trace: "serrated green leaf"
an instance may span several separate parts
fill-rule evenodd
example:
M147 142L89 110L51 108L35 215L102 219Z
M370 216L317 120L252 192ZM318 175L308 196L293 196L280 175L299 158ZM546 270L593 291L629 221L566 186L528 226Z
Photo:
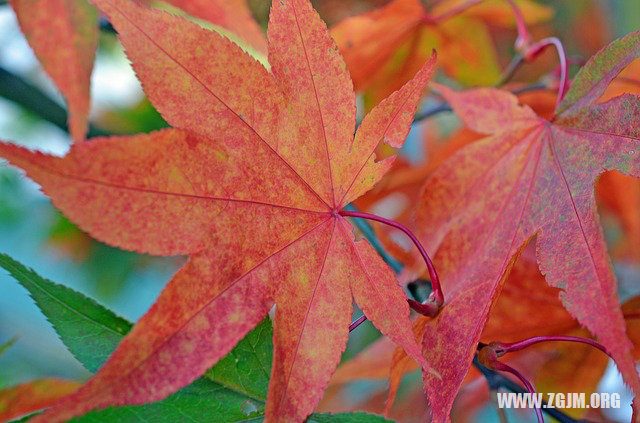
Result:
M81 417L71 420L74 423L100 423L109 422L128 423L149 422L158 423L189 422L209 423L226 422L257 422L262 421L264 412L264 403L228 389L205 378L201 378L162 401L147 405L110 408L91 412Z
M119 343L122 338L131 328L132 324L89 298L71 289L48 280L40 276L32 270L4 254L0 254L0 266L9 272L28 292L48 320L53 326L62 341L81 364L91 372L95 372L104 362Z
M150 422L159 423L185 421L202 423L227 422L261 422L263 418L273 355L273 331L271 321L267 316L253 331L248 333L226 357L221 360L201 378L162 401L147 405L115 407L94 411L70 421L77 423L111 422L126 423ZM104 362L134 325L91 299L67 287L51 282L5 254L0 254L0 266L9 272L30 294L36 304L51 323L63 342L75 357L90 371L95 372ZM381 423L389 421L380 417L363 413L344 413L340 414L313 414L307 420L311 423Z
M201 378L161 402L140 406L128 406L95 411L75 420L83 422L167 422L184 421L210 422L231 421L236 422L261 420L264 408L272 357L272 327L268 317L235 346L229 355L208 372L213 380ZM39 308L51 323L63 342L74 356L89 370L95 372L115 349L123 337L130 331L132 324L89 298L69 288L50 281L5 254L0 254L0 266L9 272L21 285L27 289ZM254 375L257 380L251 381L249 375Z
M257 399L266 400L272 363L273 345L272 341L273 335L272 326L269 319L265 319L252 331L224 358L217 363L213 368L206 372L205 376L213 381L232 388L237 391Z
M91 372L95 372L106 360L122 339L134 325L91 299L72 289L45 279L32 270L5 254L0 254L0 266L9 272L21 285L27 289L36 304L53 326L62 341L74 356ZM270 321L267 317L252 331L224 358L213 368L207 372L207 376L213 381L247 395L265 401L270 372L273 346L272 341L273 333Z
M359 412L354 413L343 413L335 414L325 413L313 414L307 419L307 423L389 423L393 421L376 415Z

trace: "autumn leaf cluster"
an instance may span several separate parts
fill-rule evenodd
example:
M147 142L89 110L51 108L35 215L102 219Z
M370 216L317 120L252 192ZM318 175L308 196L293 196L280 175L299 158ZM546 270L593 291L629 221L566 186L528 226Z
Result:
M532 1L442 1L429 8L417 0L394 0L379 9L341 20L329 30L308 0L273 0L266 35L245 1L171 0L169 12L135 0L10 0L21 27L38 59L66 100L72 146L63 157L33 151L11 142L0 142L0 156L38 184L57 209L89 236L112 247L157 256L188 256L186 263L169 281L153 305L135 326L77 292L50 282L3 254L0 264L27 289L73 355L94 375L84 383L46 379L0 391L0 417L11 418L46 408L30 422L118 420L142 404L157 421L168 421L190 396L215 405L192 407L226 421L239 421L228 406L267 421L383 421L378 416L312 414L320 408L336 412L343 383L361 379L389 379L389 390L368 410L392 415L400 383L407 372L421 368L422 387L411 400L438 422L449 421L457 394L471 390L479 375L474 368L496 372L519 367L542 392L594 392L610 356L633 394L640 394L638 297L621 302L597 204L621 224L623 236L610 253L636 263L640 261L640 176L640 98L638 94L640 31L631 33L604 46L570 78L567 57L558 38L533 39L527 28L549 20L554 10ZM170 127L148 133L88 138L90 81L100 26L107 22L114 28L146 96ZM354 304L384 337L339 367L350 334ZM509 84L514 72L556 47L561 67L535 84ZM412 127L425 122L427 161L417 166L399 153ZM519 34L510 70L503 72L493 40L496 30ZM513 356L500 348L537 336L547 343ZM452 110L462 126L454 132L429 119ZM394 220L372 214L401 196L391 207ZM60 304L84 318L66 322ZM388 225L363 226L362 218ZM571 337L576 343L556 343L558 337ZM640 406L633 401L634 419L639 418ZM248 360L245 368L230 357Z

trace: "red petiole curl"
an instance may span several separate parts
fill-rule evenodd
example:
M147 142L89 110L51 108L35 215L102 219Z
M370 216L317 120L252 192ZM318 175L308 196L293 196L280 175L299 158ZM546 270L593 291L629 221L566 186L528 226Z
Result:
M405 233L412 241L417 248L425 262L429 273L432 287L432 292L429 297L428 301L434 303L439 309L444 303L444 296L441 287L440 281L434 265L426 251L415 235L407 228L401 224L379 216L367 213L346 210L342 210L338 213L344 217L348 217L361 218L379 222L395 228Z
M524 56L527 61L532 61L544 51L548 46L554 46L557 51L560 63L560 83L559 85L556 106L561 102L568 88L568 59L562 42L557 37L550 37L541 40L536 43L529 46L524 52Z
M522 54L525 60L532 61L549 46L554 46L558 53L560 64L560 83L559 85L556 106L560 104L568 88L568 59L563 45L559 39L555 37L551 37L543 39L535 43L532 43L532 38L528 30L525 19L520 9L516 4L514 0L504 0L511 6L516 24L518 35L515 44L516 50ZM469 0L451 9L439 16L433 17L426 14L423 22L436 25L456 16L462 13L471 7L480 3L484 0ZM519 61L515 61L514 67L519 66ZM516 70L512 68L507 74Z
M591 339L572 336L537 336L520 341L509 343L497 342L493 342L489 344L478 344L478 358L481 363L491 369L511 373L519 379L530 393L535 394L534 386L516 369L498 360L498 358L508 353L519 351L539 343L553 341L560 341L581 343L592 346L609 355L606 349L596 341ZM539 423L543 421L542 411L536 407L536 414Z
M534 386L523 374L516 369L498 360L498 357L501 356L496 349L497 343L492 343L488 345L482 344L481 347L479 343L478 361L483 365L490 369L509 373L513 375L521 381L527 391L532 394L536 393ZM542 415L542 411L539 407L535 409L537 419L539 423L543 423L544 419Z
M537 336L520 341L511 343L494 342L488 345L496 352L498 357L511 352L519 351L528 347L542 342L557 341L573 342L586 344L598 349L608 355L610 355L603 346L594 340L586 338L571 336Z
M530 381L520 372L516 369L506 364L499 361L495 361L491 363L491 367L496 370L509 373L513 375L521 381L527 391L532 394L536 394L535 389ZM535 411L538 423L544 423L544 419L542 414L542 410L536 406Z
M527 48L531 43L531 37L529 32L523 15L519 7L515 4L514 0L506 0L511 7L513 12L516 23L518 34L515 45L516 50L520 51Z

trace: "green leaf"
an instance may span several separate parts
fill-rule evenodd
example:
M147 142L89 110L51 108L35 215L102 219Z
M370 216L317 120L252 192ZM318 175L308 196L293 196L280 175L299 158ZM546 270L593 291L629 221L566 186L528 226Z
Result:
M360 412L354 413L345 413L333 414L325 413L312 415L307 419L307 423L388 423L392 421L379 416Z
M149 405L112 408L92 412L73 421L88 422L98 421L103 422L171 422L187 420L202 422L237 422L262 420L272 357L272 329L270 319L266 318L236 346L229 355L207 373L213 380L201 378L162 401ZM9 272L21 285L27 289L37 305L51 323L63 342L74 356L90 371L95 372L105 361L132 327L131 323L120 317L91 299L67 287L51 282L5 254L0 254L0 266Z
M127 406L94 411L70 421L74 423L102 423L109 422L126 423L149 422L158 423L189 422L209 423L226 422L259 422L263 420L264 410L264 402L260 402L228 389L205 378L201 378L164 400L152 404L137 406Z
M162 401L154 404L139 406L129 406L114 408L91 412L81 417L71 420L70 423L100 423L107 422L130 423L146 422L161 423L186 422L209 423L223 422L227 423L262 422L264 415L264 404L260 404L258 412L254 411L258 405L239 394L227 390L205 379L199 379L191 385ZM307 419L307 423L390 423L391 421L379 416L363 413L350 413L330 414L313 414Z
M261 422L263 418L273 355L273 331L271 321L267 316L253 331L248 333L226 357L221 360L201 378L165 399L155 403L136 406L113 407L92 412L70 421L78 423L116 422L122 423L152 422L156 423L187 421L202 423L225 422ZM132 329L132 324L89 298L67 287L49 281L5 254L0 254L0 266L9 272L21 285L27 289L39 308L51 323L63 342L75 357L90 371L95 372L115 349L120 341ZM311 423L380 423L389 421L380 417L361 413L345 413L341 414L314 414L307 420Z
M272 340L273 334L271 321L267 318L262 322L242 340L236 346L226 357L221 360L211 369L205 373L206 377L213 381L232 388L251 397L266 401L272 362L273 348Z
M47 280L28 268L4 254L0 254L0 266L6 270L25 288L56 331L62 341L81 364L91 372L95 372L104 362L119 343L123 337L131 328L132 324L89 298L71 289Z

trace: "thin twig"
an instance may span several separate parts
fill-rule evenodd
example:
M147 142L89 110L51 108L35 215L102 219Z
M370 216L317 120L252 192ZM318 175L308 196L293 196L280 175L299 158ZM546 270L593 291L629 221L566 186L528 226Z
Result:
M360 324L364 323L367 319L368 318L364 315L362 315L362 316L352 322L349 327L349 332L350 332L357 328Z
M499 81L494 87L498 87L502 86L511 80L517 71L524 62L524 57L521 53L517 53L512 59L505 70L503 72Z
M0 357L6 351L10 348L16 343L19 338L18 336L14 336L8 341L2 344L0 344Z
M419 123L421 121L434 116L443 112L449 112L454 111L449 104L445 102L441 103L431 107L424 111L416 114L412 123L413 124ZM534 83L536 84L529 85L515 89L511 90L510 92L516 95L528 92L534 91L543 90L548 88L546 84L542 83Z
M420 113L415 115L413 122L413 124L420 122L425 119L426 119L443 112L450 112L453 110L448 103L442 103L435 106Z
M502 388L515 393L525 393L526 390L510 379L492 370L481 364L476 356L473 361L473 365L481 372L487 381L490 390L496 390ZM543 405L542 411L546 414L555 419L561 423L578 423L579 421L571 417L548 404L548 402L543 399L542 405Z
M511 90L511 94L517 95L529 92L536 91L544 90L548 89L548 86L544 83L538 83L534 84L525 86L515 89Z

